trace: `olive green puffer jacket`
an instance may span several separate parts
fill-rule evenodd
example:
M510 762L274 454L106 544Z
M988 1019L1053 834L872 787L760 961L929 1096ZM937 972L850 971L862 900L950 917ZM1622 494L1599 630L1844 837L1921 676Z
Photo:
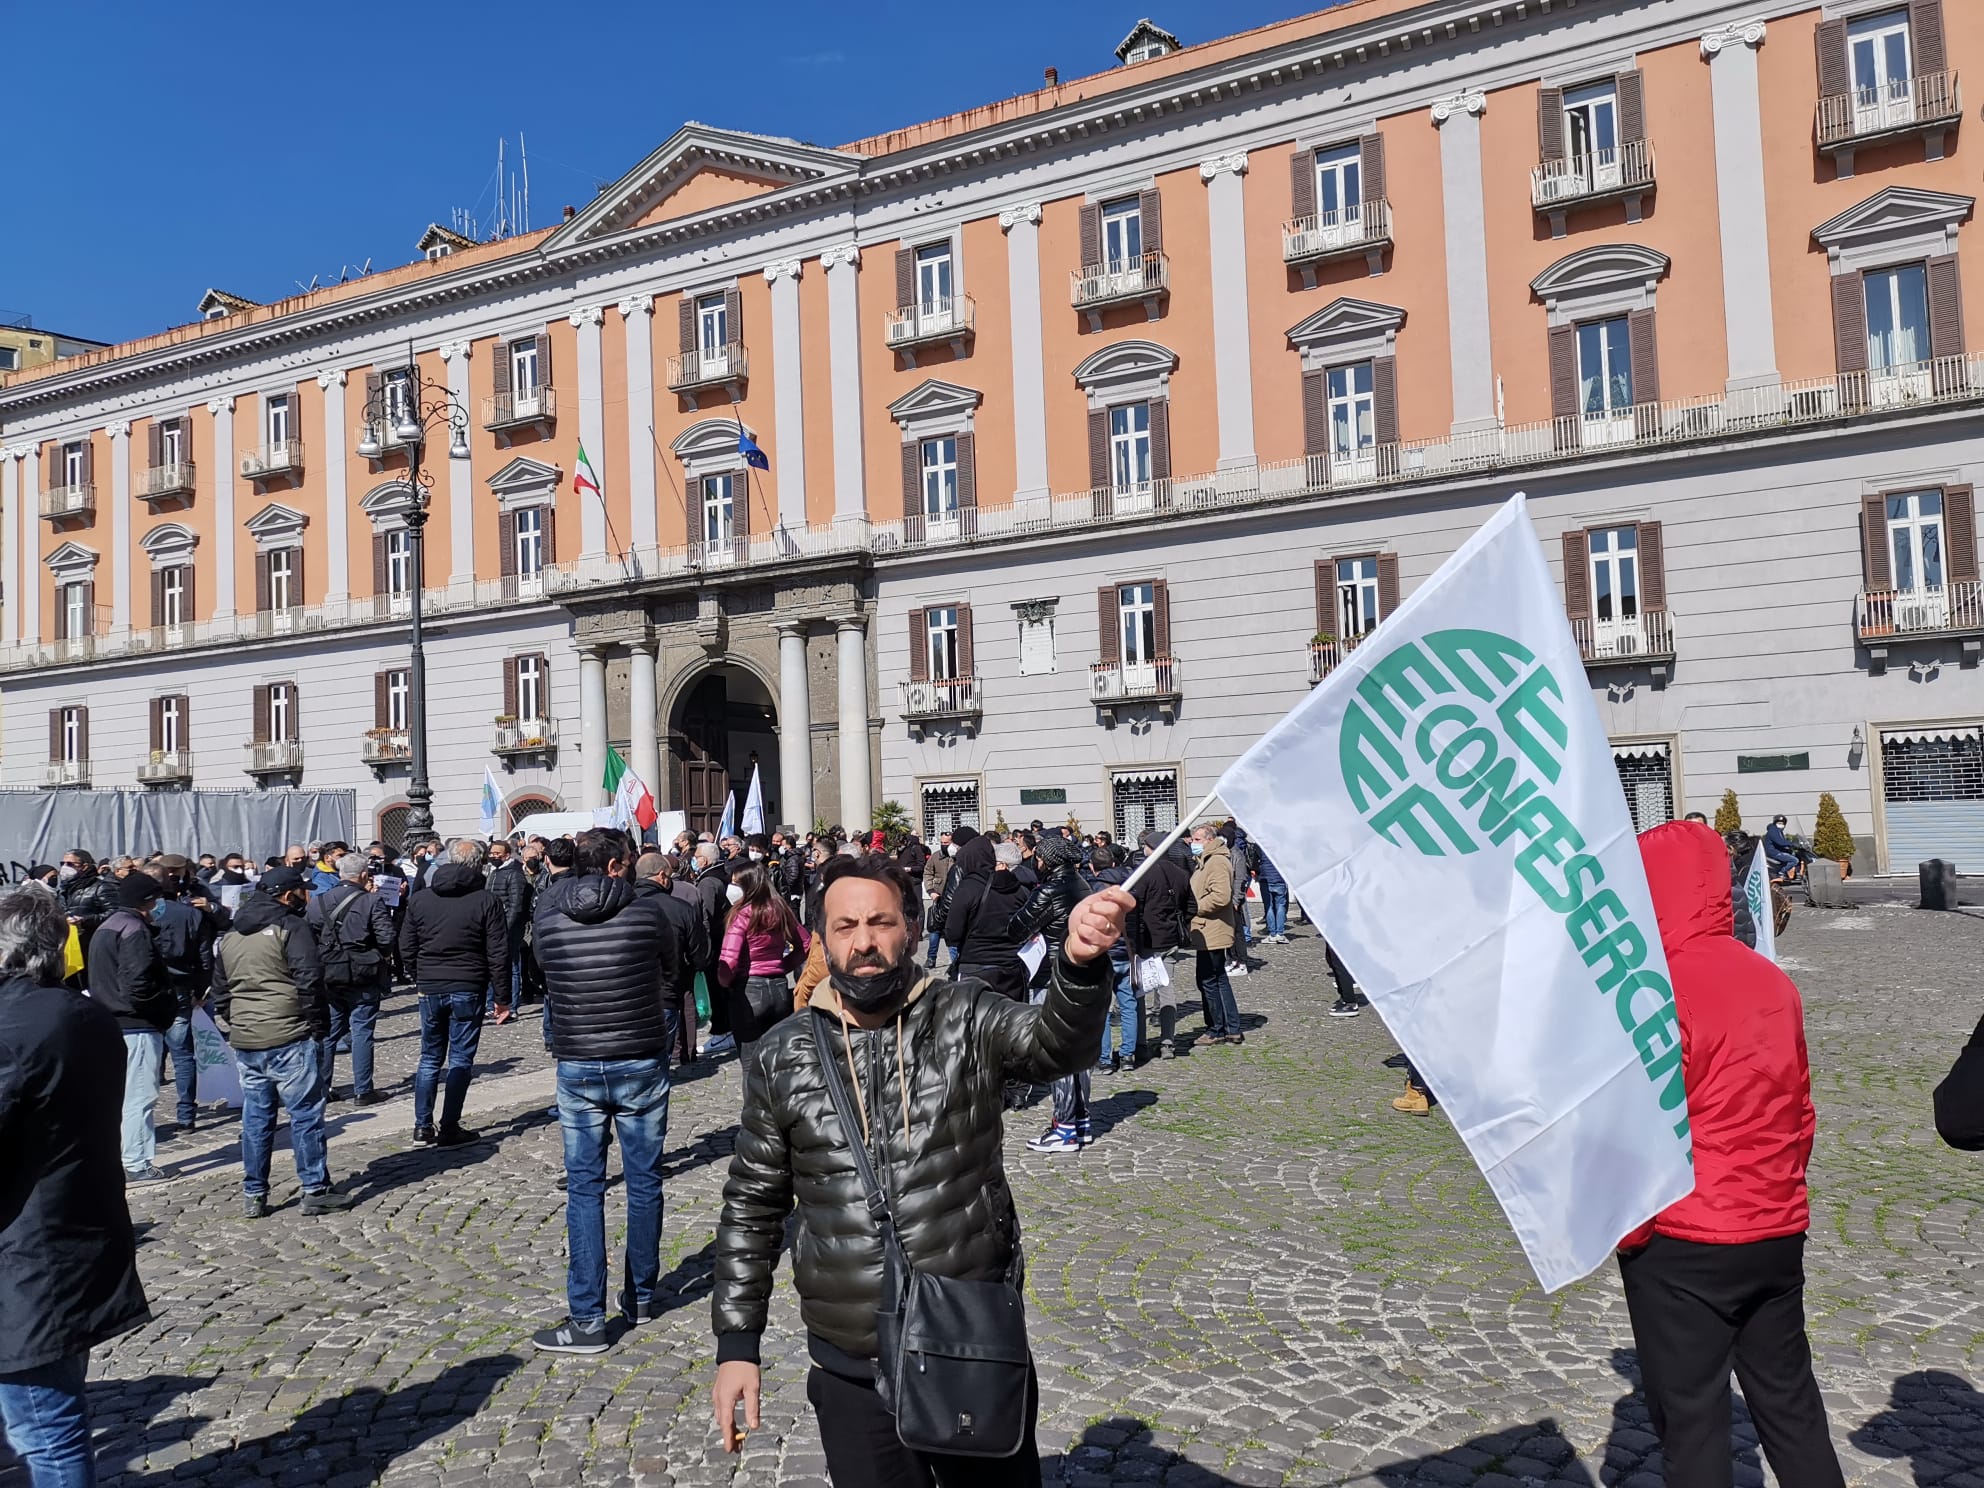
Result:
M1013 1002L977 979L923 980L901 1013L900 1064L897 1022L877 1030L846 1030L870 1129L869 1151L891 1200L905 1253L918 1270L949 1277L994 1281L1005 1274L1018 1242L1018 1226L1003 1166L1003 1088L1008 1079L1045 1082L1093 1063L1111 998L1110 961L1072 964L1058 950L1045 1001L1035 1007ZM794 1278L807 1331L854 1358L873 1359L884 1250L820 1068L823 1056L846 1062L834 989L823 982L810 1005L832 1021L825 1026L811 1009L781 1022L757 1044L715 1242L712 1312L720 1359L757 1359L787 1214L797 1204L799 1219L793 1239Z

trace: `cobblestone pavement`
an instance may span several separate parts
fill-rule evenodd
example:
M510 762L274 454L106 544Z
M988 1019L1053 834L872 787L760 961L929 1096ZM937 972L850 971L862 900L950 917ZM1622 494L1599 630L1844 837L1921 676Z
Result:
M1392 1114L1391 1044L1376 1016L1332 1021L1318 945L1303 933L1291 947L1265 949L1237 991L1254 1027L1244 1049L1212 1048L1097 1083L1098 1144L1078 1157L1037 1158L1023 1149L1037 1112L1009 1124L1007 1157L1030 1240L1030 1312L1042 1374L1044 1481L1055 1484L1654 1484L1661 1481L1613 1269L1551 1298L1539 1292L1487 1191L1447 1123ZM238 1219L238 1174L223 1165L133 1197L154 1323L97 1352L91 1374L106 1481L117 1484L820 1484L823 1462L803 1393L803 1345L784 1270L767 1349L766 1419L739 1461L720 1454L707 1418L709 1245L740 1087L734 1063L688 1071L672 1112L664 1263L672 1311L596 1359L534 1355L528 1333L563 1314L563 1237L557 1137L542 1098L480 1122L492 1141L447 1155L408 1148L404 1098L386 1122L333 1141L333 1170L362 1200L348 1215L304 1220L286 1157L277 1157L276 1215L258 1224ZM1984 917L1881 908L1799 914L1784 947L1805 990L1819 1115L1809 1305L1820 1374L1851 1483L1984 1485L1984 1398L1979 1398L1984 1168L1934 1141L1927 1097L1977 1017ZM485 1067L513 1077L545 1066L534 1018L484 1036ZM384 1069L404 1084L418 1039L408 997L388 1017ZM1767 1480L1739 1404L1737 1483Z

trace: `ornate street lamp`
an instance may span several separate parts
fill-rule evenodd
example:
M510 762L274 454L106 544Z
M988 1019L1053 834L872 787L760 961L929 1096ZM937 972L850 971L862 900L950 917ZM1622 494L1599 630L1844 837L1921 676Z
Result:
M409 539L411 640L409 676L409 716L410 778L407 790L408 811L404 839L419 840L433 833L432 792L428 771L422 607L424 580L424 530L429 514L429 493L434 477L421 466L428 431L448 430L450 458L468 458L468 412L443 388L423 384L418 363L409 344L405 381L382 380L378 396L364 406L365 431L356 449L361 458L377 458L382 451L380 432L408 451L410 500L405 519Z

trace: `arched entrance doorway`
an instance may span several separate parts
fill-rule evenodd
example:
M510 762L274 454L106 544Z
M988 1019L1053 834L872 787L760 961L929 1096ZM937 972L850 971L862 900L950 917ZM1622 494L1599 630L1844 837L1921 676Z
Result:
M721 819L728 794L734 793L740 828L754 764L759 772L768 828L776 824L782 799L778 760L777 717L772 695L754 673L727 662L709 669L680 695L669 724L671 795L675 808L686 812L690 832L715 831Z

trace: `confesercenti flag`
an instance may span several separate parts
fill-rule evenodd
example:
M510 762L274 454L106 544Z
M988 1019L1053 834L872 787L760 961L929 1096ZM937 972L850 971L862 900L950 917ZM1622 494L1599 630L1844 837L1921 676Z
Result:
M1504 1209L1541 1284L1553 1291L1597 1269L1621 1239L1695 1186L1678 1023L1653 905L1613 758L1557 588L1518 493L1219 780L1218 795L1281 871L1448 1113Z
M1778 959L1775 942L1775 929L1768 860L1760 841L1756 847L1748 869L1742 882L1742 889L1755 929L1755 950L1775 963Z
M480 810L483 832L486 837L493 837L497 834L502 804L502 793L490 767L486 765L480 801Z
M718 842L735 835L735 791L727 791L725 804L717 832Z
M574 475L574 487L575 495L581 495L589 489L595 497L602 497L601 486L596 471L585 451L582 442L578 444Z
M742 815L741 828L744 834L762 833L765 829L764 820L764 807L759 768L755 763Z

